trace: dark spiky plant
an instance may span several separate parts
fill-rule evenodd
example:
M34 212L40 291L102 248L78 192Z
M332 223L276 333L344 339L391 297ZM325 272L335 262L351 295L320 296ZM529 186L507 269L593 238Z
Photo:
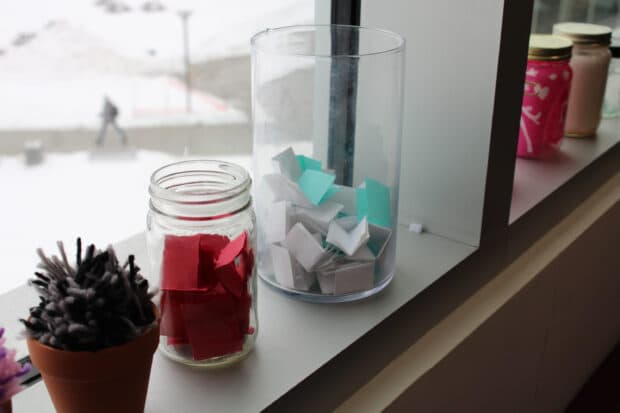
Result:
M30 316L28 320L21 320L30 336L43 344L59 349L71 351L94 351L123 344L142 334L156 323L152 298L154 293L148 291L148 281L139 274L140 269L135 263L132 254L121 267L114 251L111 247L104 251L98 251L94 245L88 246L83 257L81 239L77 238L76 266L70 265L62 242L58 242L60 256L46 257L41 249L37 250L41 261L38 267L43 271L35 273L36 278L30 280L30 284L36 289L40 297L39 305L30 309Z

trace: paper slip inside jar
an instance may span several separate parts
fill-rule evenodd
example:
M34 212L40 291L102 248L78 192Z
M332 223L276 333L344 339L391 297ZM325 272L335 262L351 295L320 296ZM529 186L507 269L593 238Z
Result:
M307 272L294 258L290 256L289 251L285 248L275 245L271 245L270 250L272 257L275 276L278 283L286 287L305 291L309 290L314 283L316 277L314 272Z

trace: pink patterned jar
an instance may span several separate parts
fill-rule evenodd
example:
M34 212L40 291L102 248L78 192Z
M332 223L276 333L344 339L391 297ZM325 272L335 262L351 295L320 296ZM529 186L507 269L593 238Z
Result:
M552 151L558 146L563 136L567 106L572 74L569 62L571 56L572 42L557 36L532 34L530 37L525 85L520 122L520 127L517 156L528 158L540 158Z

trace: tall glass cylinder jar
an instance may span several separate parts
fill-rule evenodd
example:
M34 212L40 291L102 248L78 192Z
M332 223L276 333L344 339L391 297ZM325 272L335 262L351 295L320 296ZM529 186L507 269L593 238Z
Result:
M243 168L228 162L200 160L179 162L162 167L152 174L150 186L150 206L147 221L147 236L148 248L153 274L160 274L161 308L161 331L160 350L171 359L190 365L210 367L231 363L245 356L253 347L257 333L255 261L255 217L252 207L250 175Z
M252 89L254 136L254 178L257 184L255 194L258 222L258 269L260 277L272 286L301 299L325 302L350 301L370 296L386 287L394 275L398 209L403 89L404 39L397 34L383 30L343 25L319 25L268 29L252 38Z
M573 71L573 76L568 103L565 127L565 135L572 137L589 137L595 135L601 119L602 108L611 54L609 50L609 46L611 39L611 29L606 26L583 23L558 23L553 26L553 34L567 38L573 42L572 56L570 61L570 65Z

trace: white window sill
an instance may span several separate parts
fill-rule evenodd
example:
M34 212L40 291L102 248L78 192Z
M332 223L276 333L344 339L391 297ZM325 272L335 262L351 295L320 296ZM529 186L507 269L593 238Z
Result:
M430 234L414 234L401 227L399 232L397 275L391 285L377 297L361 302L336 305L320 305L295 301L280 294L260 282L258 295L259 333L256 347L247 359L232 368L216 371L199 371L170 361L157 352L155 356L146 407L149 412L171 412L178 408L181 401L185 412L226 411L244 412L262 410L273 403L340 353L475 251L473 247ZM30 288L24 286L0 296L0 325L5 325L12 334L22 329L15 319L25 316L30 305L36 303L36 296ZM16 411L53 412L51 402L41 381L15 397L13 401ZM146 248L143 234L116 245L119 254L124 255L131 251L137 256L138 262L146 262ZM9 345L17 347L20 355L26 355L25 342L12 340Z
M606 119L601 122L597 136L593 138L564 138L559 151L547 160L532 160L517 158L514 181L513 194L510 215L510 224L514 223L583 170L617 145L620 141L620 118Z

